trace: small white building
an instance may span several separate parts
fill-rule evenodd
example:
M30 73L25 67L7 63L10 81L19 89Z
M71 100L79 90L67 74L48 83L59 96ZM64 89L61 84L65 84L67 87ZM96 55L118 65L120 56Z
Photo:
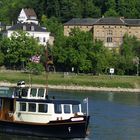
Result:
M30 8L24 8L26 9L22 9L18 17L18 19L17 23L33 23L38 24L38 21L37 16L34 10Z
M21 30L26 32L31 36L37 39L40 44L46 46L49 40L50 36L50 32L47 32L45 28L41 27L38 25L34 23L28 23L24 22L26 23L18 23L14 25L10 28L7 30L6 35L6 36L10 38L14 31L15 32Z

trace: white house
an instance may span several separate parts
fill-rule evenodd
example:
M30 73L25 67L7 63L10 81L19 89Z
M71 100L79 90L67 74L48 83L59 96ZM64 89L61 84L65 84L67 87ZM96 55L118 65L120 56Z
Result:
M38 21L37 16L34 10L30 8L24 8L26 9L22 9L18 17L18 21L16 22L21 23L33 23L38 24Z
M49 40L50 36L50 32L47 32L45 28L41 27L38 25L34 23L28 23L24 22L26 23L18 23L14 25L10 28L7 30L6 35L6 36L10 38L14 31L15 32L21 30L26 32L31 36L32 36L38 40L40 44L46 46Z

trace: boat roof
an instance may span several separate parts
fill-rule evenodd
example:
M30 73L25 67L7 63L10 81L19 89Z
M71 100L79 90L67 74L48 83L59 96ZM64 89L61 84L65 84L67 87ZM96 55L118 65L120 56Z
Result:
M5 87L0 87L0 98L6 99L7 98L13 100L11 99L16 99L16 101L23 102L28 102L41 103L45 103L60 104L70 104L75 105L80 104L80 101L67 99L50 99L52 98L46 99L38 99L34 98L36 99L28 98L14 98L12 97L13 93L13 88Z
M75 100L71 100L57 99L45 99L47 100L39 99L27 99L23 98L20 98L16 99L16 101L25 102L33 102L42 103L46 103L59 104L71 104L75 105L80 104L80 101Z

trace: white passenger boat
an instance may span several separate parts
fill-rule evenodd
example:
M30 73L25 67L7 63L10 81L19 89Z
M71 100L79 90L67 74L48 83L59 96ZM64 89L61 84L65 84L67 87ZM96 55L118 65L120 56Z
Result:
M86 137L87 133L87 130L89 122L89 116L87 113L83 113L82 110L81 104L79 101L73 100L60 100L52 98L48 98L48 96L45 88L18 87L12 88L5 87L1 87L0 94L0 132L5 133L7 133L19 135L26 135L33 136L57 138L82 138ZM87 106L88 108L88 103Z

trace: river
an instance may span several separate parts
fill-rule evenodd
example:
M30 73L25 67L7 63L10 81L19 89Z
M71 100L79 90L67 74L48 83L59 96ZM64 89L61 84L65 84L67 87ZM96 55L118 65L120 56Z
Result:
M122 93L102 92L87 92L61 91L51 91L49 92L50 96L54 96L57 98L77 99L82 101L84 98L88 97L89 101L89 113L91 117L90 120L89 130L89 134L87 138L83 139L74 139L77 140L139 140L140 138L140 94L136 93ZM14 136L6 134L0 134L0 140L52 140L59 140L57 139L51 139L34 137L20 136Z

